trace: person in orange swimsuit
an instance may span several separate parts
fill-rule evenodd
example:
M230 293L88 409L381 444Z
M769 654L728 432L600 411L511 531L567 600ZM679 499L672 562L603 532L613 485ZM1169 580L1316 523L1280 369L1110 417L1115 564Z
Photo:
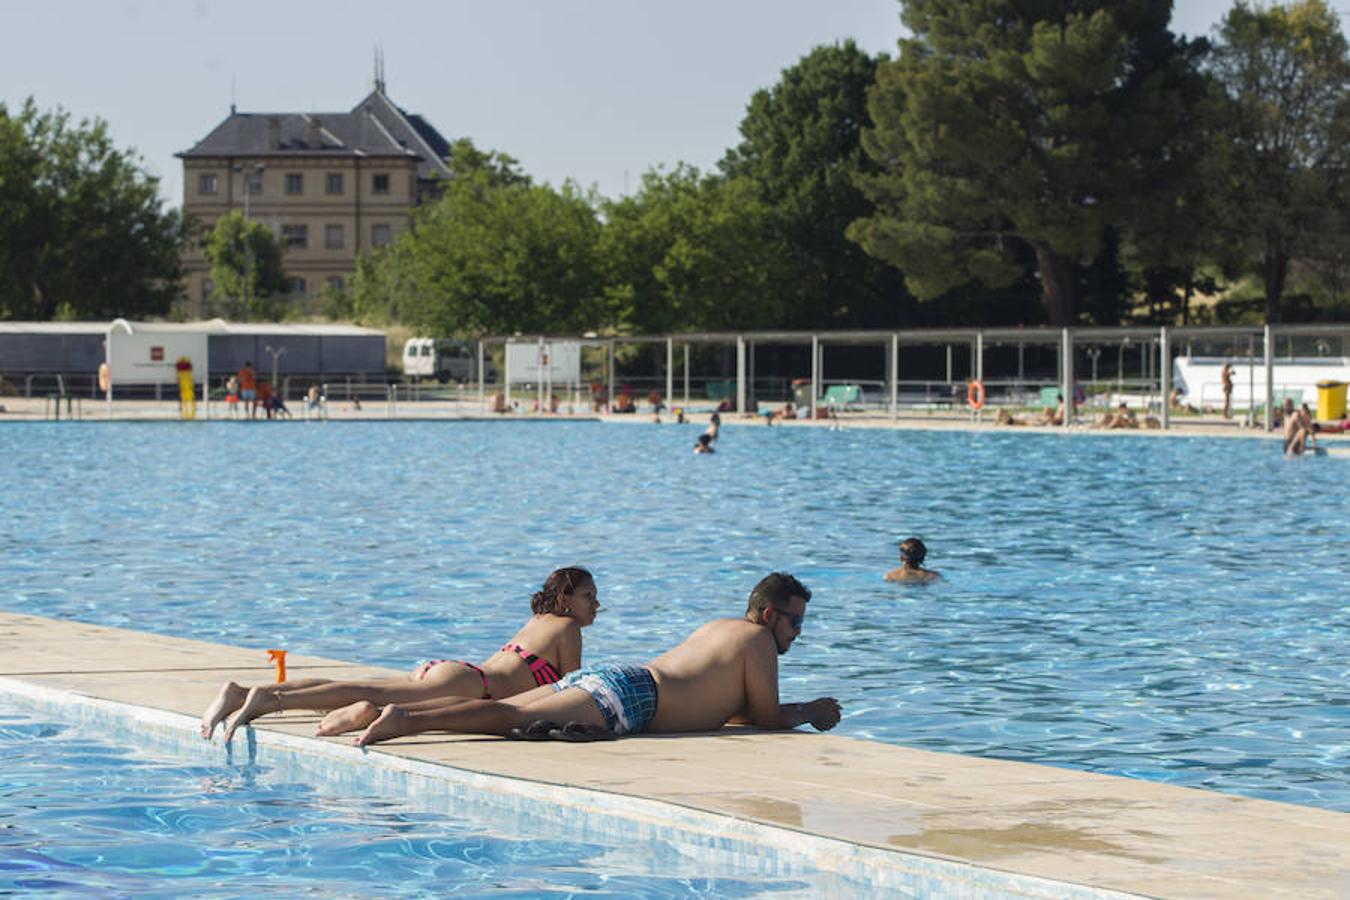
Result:
M237 374L239 393L239 398L247 409L249 418L253 419L256 415L257 384L256 373L250 361L246 361L244 365Z
M480 665L460 660L436 660L422 663L406 676L368 681L338 681L327 679L293 680L248 688L226 681L201 719L201 737L210 739L217 725L230 717L223 734L228 742L237 728L266 713L287 709L336 710L365 700L372 704L407 703L439 698L458 697L482 699L507 697L557 680L580 666L582 653L581 629L593 623L600 608L594 579L586 569L571 567L554 570L531 599L532 616L501 649Z

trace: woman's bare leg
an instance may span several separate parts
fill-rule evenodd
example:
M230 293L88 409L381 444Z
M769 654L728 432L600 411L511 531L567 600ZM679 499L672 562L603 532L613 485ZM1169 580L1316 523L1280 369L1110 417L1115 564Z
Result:
M361 682L344 682L328 681L293 689L284 684L252 689L227 725L224 735L228 742L237 728L264 714L285 709L336 710L364 700L379 707L393 703L414 703L428 699L452 697L480 697L483 690L482 676L465 666L448 662L435 667L427 677L419 680L407 677Z
M230 681L223 683L216 697L208 707L202 717L200 731L202 738L210 740L216 726L232 713L243 705L250 690ZM311 687L325 683L327 679L306 679L280 683L277 687L292 689Z

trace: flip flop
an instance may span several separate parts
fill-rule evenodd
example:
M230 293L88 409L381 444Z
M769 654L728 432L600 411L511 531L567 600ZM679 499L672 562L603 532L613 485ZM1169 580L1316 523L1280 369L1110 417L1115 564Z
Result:
M523 727L512 728L508 734L509 738L517 740L534 741L540 741L549 740L553 731L558 730L560 726L556 722L541 719L534 721Z
M559 728L555 728L548 733L551 739L572 742L590 742L616 739L616 735L607 729L602 727L579 721L571 721Z

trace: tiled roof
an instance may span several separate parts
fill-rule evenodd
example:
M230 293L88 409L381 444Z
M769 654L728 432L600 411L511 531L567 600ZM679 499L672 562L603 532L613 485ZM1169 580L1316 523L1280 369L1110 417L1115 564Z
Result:
M232 113L195 146L177 155L181 158L204 157L314 155L385 157L409 157L418 160L418 174L420 178L449 177L445 159L449 151L449 144L432 125L420 116L406 113L377 88L349 112L319 113Z

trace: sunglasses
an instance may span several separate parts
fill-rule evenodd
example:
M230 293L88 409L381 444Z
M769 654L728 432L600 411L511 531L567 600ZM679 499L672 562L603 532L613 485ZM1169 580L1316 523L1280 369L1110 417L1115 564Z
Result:
M804 619L805 613L794 613L781 609L775 608L777 615L787 621L794 630L800 632Z

